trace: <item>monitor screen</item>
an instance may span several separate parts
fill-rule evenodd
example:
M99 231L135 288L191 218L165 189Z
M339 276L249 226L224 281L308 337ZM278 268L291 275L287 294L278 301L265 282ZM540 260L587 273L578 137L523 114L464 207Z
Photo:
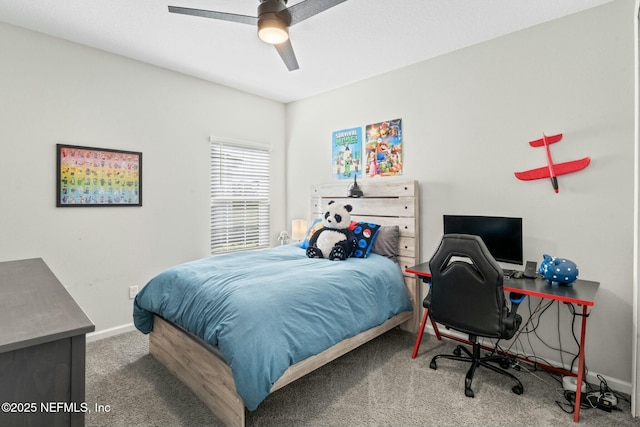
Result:
M444 215L444 234L453 234L451 233L477 235L481 237L490 252L497 261L522 265L523 257L522 218L479 216L455 215Z

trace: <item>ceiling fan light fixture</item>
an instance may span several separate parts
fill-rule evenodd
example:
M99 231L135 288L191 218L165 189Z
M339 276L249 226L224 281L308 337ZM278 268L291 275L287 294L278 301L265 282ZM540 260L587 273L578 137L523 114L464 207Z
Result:
M275 49L280 56L289 71L299 70L299 65L293 47L289 40L289 27L348 0L318 0L314 1L300 0L291 7L287 7L288 0L259 0L257 16L244 15L211 10L196 9L184 7L168 6L168 12L173 13L196 16L244 24L257 25L259 38L266 43L274 45Z
M258 22L258 36L263 41L270 44L280 44L286 42L289 37L287 25L280 19L274 15L275 16L261 16Z

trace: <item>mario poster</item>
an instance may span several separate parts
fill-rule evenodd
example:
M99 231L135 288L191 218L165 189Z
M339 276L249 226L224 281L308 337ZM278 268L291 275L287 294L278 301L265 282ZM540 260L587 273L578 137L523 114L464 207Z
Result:
M367 125L366 130L365 172L369 177L386 176L395 176L402 175L402 119L395 119L373 124Z
M362 168L361 164L362 158L362 129L359 127L332 132L332 152L333 174L336 179L346 179L361 178L362 174Z

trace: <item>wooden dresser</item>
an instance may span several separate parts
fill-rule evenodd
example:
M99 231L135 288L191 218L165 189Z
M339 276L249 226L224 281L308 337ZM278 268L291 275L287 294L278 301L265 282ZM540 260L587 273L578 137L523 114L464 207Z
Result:
M85 412L91 409L85 401L85 359L86 343L85 334L95 330L95 326L73 299L41 258L0 263L0 426L84 426Z

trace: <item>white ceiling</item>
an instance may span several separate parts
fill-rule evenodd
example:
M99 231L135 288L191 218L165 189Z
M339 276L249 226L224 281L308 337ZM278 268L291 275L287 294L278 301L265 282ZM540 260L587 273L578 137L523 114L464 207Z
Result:
M304 98L509 33L612 1L604 0L349 0L291 27L290 36L300 66L299 70L289 72L273 47L257 39L256 28L250 25L168 13L168 5L220 11L255 16L259 0L0 0L0 21L44 33L283 102L288 102ZM289 0L289 7L301 0Z

